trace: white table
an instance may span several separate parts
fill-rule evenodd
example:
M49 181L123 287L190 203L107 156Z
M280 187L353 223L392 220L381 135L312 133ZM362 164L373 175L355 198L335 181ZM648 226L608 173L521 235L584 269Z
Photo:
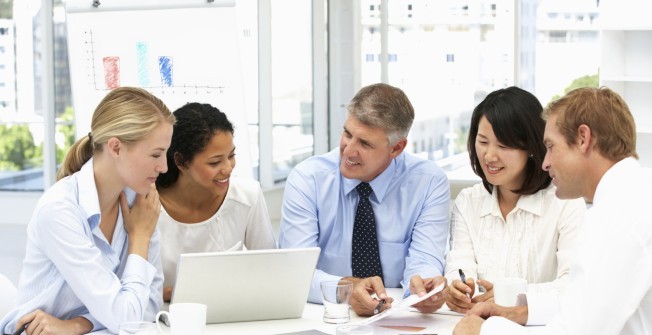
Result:
M335 334L336 324L330 324L323 322L323 305L307 303L304 310L302 318L294 319L259 321L233 323L215 324L207 325L205 335L271 335L315 329L330 334ZM455 324L462 318L458 316L441 314L425 314L409 311L397 313L371 324L375 326L374 334L414 334L435 332L439 335L451 335ZM390 326L402 326L411 325L428 327L428 331L417 332L399 331L381 327L381 325ZM389 289L388 293L396 299L402 296L402 289ZM348 324L359 322L367 318L358 316L351 310L351 320ZM170 334L166 328L166 334Z
M323 305L307 303L301 318L291 319L216 324L206 325L205 335L274 335L292 332L297 332L315 329L330 334L335 334L336 324L330 324L323 322ZM374 323L374 335L393 334L424 334L451 335L455 325L462 317L456 315L451 315L444 312L432 314L425 314L412 311L401 311ZM427 329L419 332L401 331L387 328L382 326L416 326L427 327ZM401 299L402 289L388 289L388 294L396 299ZM359 317L351 310L351 320L348 324L354 324L366 319L366 317ZM90 333L94 335L109 334L105 331ZM164 327L164 334L171 334L169 328Z

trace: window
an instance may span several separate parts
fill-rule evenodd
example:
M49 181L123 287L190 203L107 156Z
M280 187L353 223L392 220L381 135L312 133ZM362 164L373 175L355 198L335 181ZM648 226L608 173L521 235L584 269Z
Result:
M387 65L388 83L403 88L416 109L416 118L409 137L412 144L407 149L422 157L435 160L456 177L476 179L468 164L466 145L470 116L474 107L492 91L512 85L517 85L535 94L544 106L556 95L560 95L577 78L596 75L596 86L600 55L598 36L594 20L598 13L596 2L585 2L571 9L562 2L529 0L517 1L425 1L388 0L387 43L389 58ZM360 72L362 85L378 82L382 71L381 61L371 62L368 55L378 54L383 40L381 15L373 12L373 6L380 4L379 0L363 0L360 7L360 29L362 33L362 58ZM404 9L409 5L411 16L404 15ZM565 10L580 11L567 17Z
M65 21L61 1L54 1L54 8L48 7L53 13L47 17L42 12L40 1L14 1L13 6L9 0L9 7L3 6L7 11L0 12L0 67L4 83L0 87L0 143L0 191L41 191L49 182L44 179L44 168L51 169L49 175L51 179L56 169L54 161L60 162L72 140L72 111L65 32ZM54 79L56 83L54 99L54 110L43 101L43 75L46 70L43 46L44 35L53 32L54 38ZM46 121L49 115L54 115L56 122L53 138L56 144L52 153L46 139L48 131ZM44 161L45 156L54 158L51 163ZM52 24L52 30L44 29L46 24ZM32 34L17 33L27 31Z
M1 22L0 48L3 52L0 61L2 72L3 86L0 85L0 141L15 143L9 136L20 136L23 149L11 151L0 149L0 190L23 191L40 191L52 182L44 179L43 144L45 120L48 113L54 113L56 120L55 133L57 162L61 161L66 150L74 140L74 112L72 108L68 65L65 17L63 6L60 1L55 1L52 24L54 37L54 72L55 92L54 111L49 111L41 100L42 72L47 70L42 58L39 41L42 41L44 21L38 11L39 1L14 1L13 6L23 8L12 10L10 2L8 14L3 12ZM268 83L266 87L271 87L272 101L270 108L259 111L258 100L259 93L258 50L258 10L256 1L237 2L239 19L243 24L241 40L247 117L249 124L252 161L257 175L261 157L258 144L262 141L271 148L272 153L269 159L273 177L267 187L284 180L289 172L297 163L314 154L312 68L312 2L299 0L271 2L271 32L272 83ZM261 132L259 113L271 113L271 122L263 125L271 131ZM17 29L34 32L31 38L18 38L25 35L12 33ZM11 17L12 12L24 14ZM4 76L5 72L10 72L11 77ZM291 15L293 20L286 19Z
M600 51L598 27L600 2L584 1L569 7L563 1L535 0L510 1L410 0L387 0L388 16L383 26L381 0L328 0L328 8L357 5L354 28L335 20L331 26L324 25L324 35L338 29L342 40L315 40L314 5L320 1L291 0L237 1L239 22L246 22L241 38L243 72L252 161L263 186L267 188L284 180L291 169L300 161L323 150L316 147L336 144L341 130L337 114L359 87L384 80L405 90L417 111L417 118L410 134L408 150L422 157L435 160L450 171L465 170L467 178L475 178L467 165L466 140L470 115L474 107L491 91L511 85L517 85L535 94L544 105L572 85L584 80L597 85ZM41 190L52 182L52 175L74 137L74 113L71 103L65 24L61 0L54 0L52 15L42 16L38 7L42 1L17 0L0 7L0 184L0 190ZM54 102L42 102L43 72L47 70L42 45L46 24L51 26L54 37L53 54ZM316 97L324 93L314 85L321 80L331 87L324 101L331 101L330 116L320 116L327 110ZM331 77L315 75L318 59L327 57ZM340 53L339 58L332 56L350 45L354 59ZM57 145L52 150L44 145L44 138L53 138ZM325 45L337 46L321 54L314 53L316 47L326 49ZM270 54L260 57L261 46L267 43ZM15 143L21 143L23 150L11 151ZM385 43L386 58L381 57L381 43ZM259 33L259 20L269 20L262 29ZM259 5L269 7L261 18ZM268 93L270 97L266 106L262 97ZM320 130L323 124L330 124L332 129ZM354 15L331 11L330 15ZM259 65L267 61L268 69ZM17 31L30 31L26 36ZM54 130L47 130L54 121Z
M290 171L296 164L313 155L313 138L312 41L312 6L310 1L300 0L271 1L272 85L272 130L273 178L274 182L284 181Z

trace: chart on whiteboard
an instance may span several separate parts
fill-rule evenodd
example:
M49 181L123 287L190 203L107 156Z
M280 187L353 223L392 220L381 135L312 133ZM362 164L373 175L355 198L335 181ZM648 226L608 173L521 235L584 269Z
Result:
M225 112L237 129L236 146L240 149L249 149L240 51L235 10L232 6L212 8L191 8L77 12L67 13L68 42L71 77L77 137L87 133L94 108L109 91L118 87L129 86L142 87L163 100L170 109L174 110L188 102L210 103ZM243 150L239 162L247 166L249 162L242 161L247 156Z
M223 55L207 58L202 56L210 55L206 50L200 51L196 45L187 45L184 52L184 47L169 48L172 40L164 40L159 38L172 35L160 31L155 35L145 37L141 35L140 39L132 38L122 43L115 43L114 39L120 35L113 27L109 29L93 28L89 27L83 31L83 38L82 42L84 59L86 84L98 91L110 90L122 86L136 86L148 89L154 93L167 94L187 94L192 93L223 94L227 86L230 68L220 69L219 61L227 61ZM189 53L192 49L198 52ZM225 64L233 65L232 61ZM201 43L198 39L195 43Z
M105 91L122 86L138 86L160 94L180 94L199 93L222 94L237 87L241 78L239 65L237 33L234 10L230 8L191 8L187 9L173 9L100 12L94 13L70 13L67 18L70 58L74 81L96 91Z
M102 36L90 29L84 32L84 42L88 84L92 85L95 90L110 90L122 86L138 86L146 89L164 94L167 92L172 94L176 91L183 94L194 93L223 94L226 87L224 83L220 83L218 78L207 78L203 80L197 76L187 76L192 73L193 61L170 52L163 52L149 41L135 41L131 46L131 50L124 50L125 54L114 49L110 51L102 50L101 43L96 47L96 40L101 40ZM180 62L189 62L185 64L181 63L178 74L175 70L175 58ZM158 51L167 55L156 55Z

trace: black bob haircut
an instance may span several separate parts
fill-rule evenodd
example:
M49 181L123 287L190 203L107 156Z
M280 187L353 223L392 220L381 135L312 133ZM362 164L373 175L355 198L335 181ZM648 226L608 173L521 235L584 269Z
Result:
M542 116L543 107L535 96L524 90L514 86L493 91L475 108L472 115L467 146L472 169L482 180L483 185L488 192L492 193L493 185L489 183L482 169L484 162L479 159L475 147L480 119L485 116L492 127L496 137L501 144L511 148L525 150L529 156L525 168L525 180L519 189L511 191L520 194L533 194L549 186L551 182L550 175L541 168L546 151L543 141L545 122Z

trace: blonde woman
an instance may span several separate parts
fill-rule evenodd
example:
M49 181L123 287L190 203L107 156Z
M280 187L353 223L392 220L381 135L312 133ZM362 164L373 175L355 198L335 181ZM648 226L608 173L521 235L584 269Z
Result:
M27 229L26 254L19 283L16 306L0 323L0 332L12 333L17 329L23 329L29 334L82 334L105 328L114 333L118 332L120 324L127 321L152 320L162 304L161 293L163 280L156 227L161 204L154 183L159 174L167 171L166 152L170 144L175 118L163 102L144 90L135 88L118 88L107 94L97 107L92 117L91 132L72 145L58 174L58 182L46 191L37 204Z

